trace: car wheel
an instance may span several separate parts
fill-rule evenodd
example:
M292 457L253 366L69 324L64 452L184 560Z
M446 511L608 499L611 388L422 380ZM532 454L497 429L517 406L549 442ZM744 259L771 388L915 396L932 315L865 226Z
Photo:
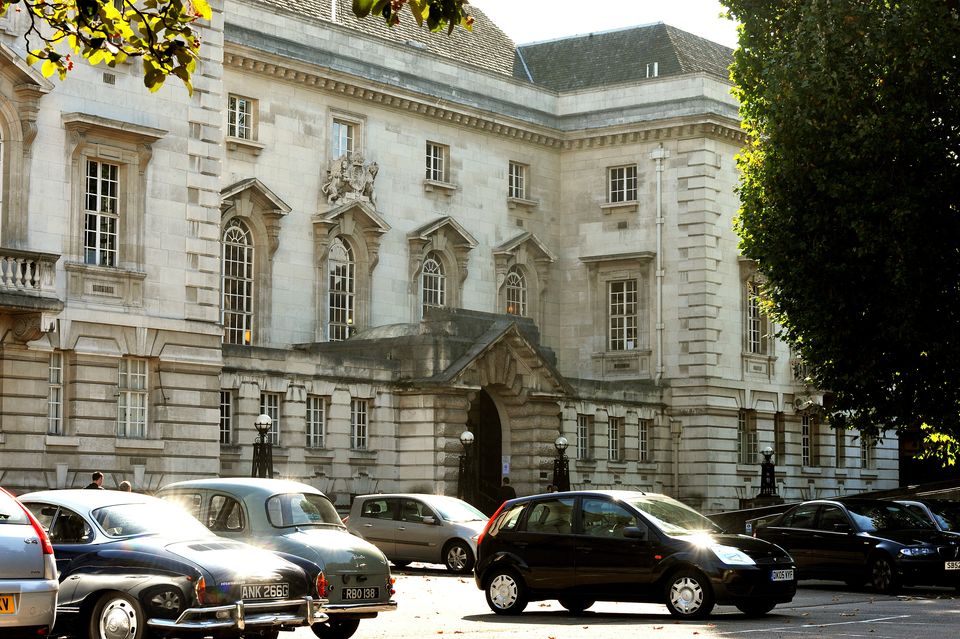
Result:
M405 568L411 563L410 561L400 560L390 560L390 561L396 568L400 568L401 569Z
M759 601L740 603L735 606L748 617L759 617L767 614L776 606L776 602Z
M714 596L708 579L700 572L693 570L682 570L672 574L666 583L665 590L666 604L672 616L690 619L699 619L707 617L714 607Z
M94 607L89 620L89 639L142 639L145 632L145 622L140 604L133 598L123 593L117 592L103 594Z
M560 598L559 602L561 606L574 615L578 615L582 613L593 605L596 601L577 598Z
M473 553L467 544L461 541L453 541L446 546L443 554L445 566L449 571L460 574L468 573L472 570L474 563Z
M892 562L887 556L879 555L872 560L871 565L871 583L875 591L884 594L895 594L900 590L900 585Z
M347 639L353 635L357 630L359 625L360 619L348 619L340 620L332 619L325 622L311 625L311 629L317 638L324 639Z
M513 570L505 569L498 569L492 573L486 584L485 593L487 602L492 611L497 614L508 615L520 614L525 608L527 604L526 586Z

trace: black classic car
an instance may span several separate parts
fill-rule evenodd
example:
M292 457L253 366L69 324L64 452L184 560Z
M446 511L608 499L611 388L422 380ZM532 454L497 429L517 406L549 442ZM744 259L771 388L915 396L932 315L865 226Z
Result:
M54 548L60 584L55 633L77 635L94 639L140 639L148 633L156 635L276 638L279 631L326 621L316 581L319 576L313 564L218 537L180 509L157 498L128 492L95 490L61 490L29 493L20 498L48 533Z

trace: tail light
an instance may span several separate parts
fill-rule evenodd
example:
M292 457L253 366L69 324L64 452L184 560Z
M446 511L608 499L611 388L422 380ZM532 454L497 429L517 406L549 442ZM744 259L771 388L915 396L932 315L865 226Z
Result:
M396 581L395 577L389 576L386 581L386 587L392 597L396 592L393 586L395 585Z
M498 518L506 503L505 501L490 518L484 527L483 531L478 535L476 543L478 551L483 540L492 524Z
M329 589L329 583L322 570L318 575L316 579L316 590L319 597L326 597Z
M51 580L58 578L53 548L50 539L48 535L31 511L22 503L15 499L15 500L24 512L30 522L33 529L39 540L42 549L44 568L44 579ZM13 496L9 491L4 490L8 495Z
M200 576L195 585L195 592L198 603L202 605L206 603L206 587L205 578L202 576Z

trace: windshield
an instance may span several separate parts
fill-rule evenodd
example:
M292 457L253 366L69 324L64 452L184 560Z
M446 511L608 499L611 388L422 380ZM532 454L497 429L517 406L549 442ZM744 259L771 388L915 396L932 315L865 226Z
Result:
M960 503L933 503L929 506L937 520L941 529L948 531L956 532L960 531Z
M214 535L197 520L178 507L157 500L146 503L131 503L107 506L94 510L92 514L95 520L109 537L124 537L144 535L157 535L182 539L204 538Z
M473 506L460 500L451 498L439 498L428 503L435 509L444 520L452 522L485 521L489 518Z
M267 518L274 527L327 526L343 527L343 524L333 504L323 494L303 493L288 493L271 496L266 502Z
M848 502L847 507L849 513L859 529L864 532L888 531L912 529L934 529L933 523L917 515L901 504L893 502L873 503L866 503Z
M687 534L706 531L711 532L721 532L720 528L710 520L684 504L670 498L661 496L656 498L648 496L634 497L626 501L645 514L647 518L663 532L670 535Z

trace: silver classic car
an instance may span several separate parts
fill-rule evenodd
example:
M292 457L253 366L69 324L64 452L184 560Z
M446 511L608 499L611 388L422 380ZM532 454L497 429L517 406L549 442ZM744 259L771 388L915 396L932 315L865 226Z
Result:
M317 489L303 483L276 479L244 478L225 478L186 481L167 485L156 496L179 504L217 535L246 542L268 549L301 557L318 565L323 572L323 596L329 600L322 610L330 617L326 622L312 625L313 632L322 639L346 639L355 633L361 619L375 617L378 613L395 610L393 582L386 557L373 545L349 533L328 498Z

